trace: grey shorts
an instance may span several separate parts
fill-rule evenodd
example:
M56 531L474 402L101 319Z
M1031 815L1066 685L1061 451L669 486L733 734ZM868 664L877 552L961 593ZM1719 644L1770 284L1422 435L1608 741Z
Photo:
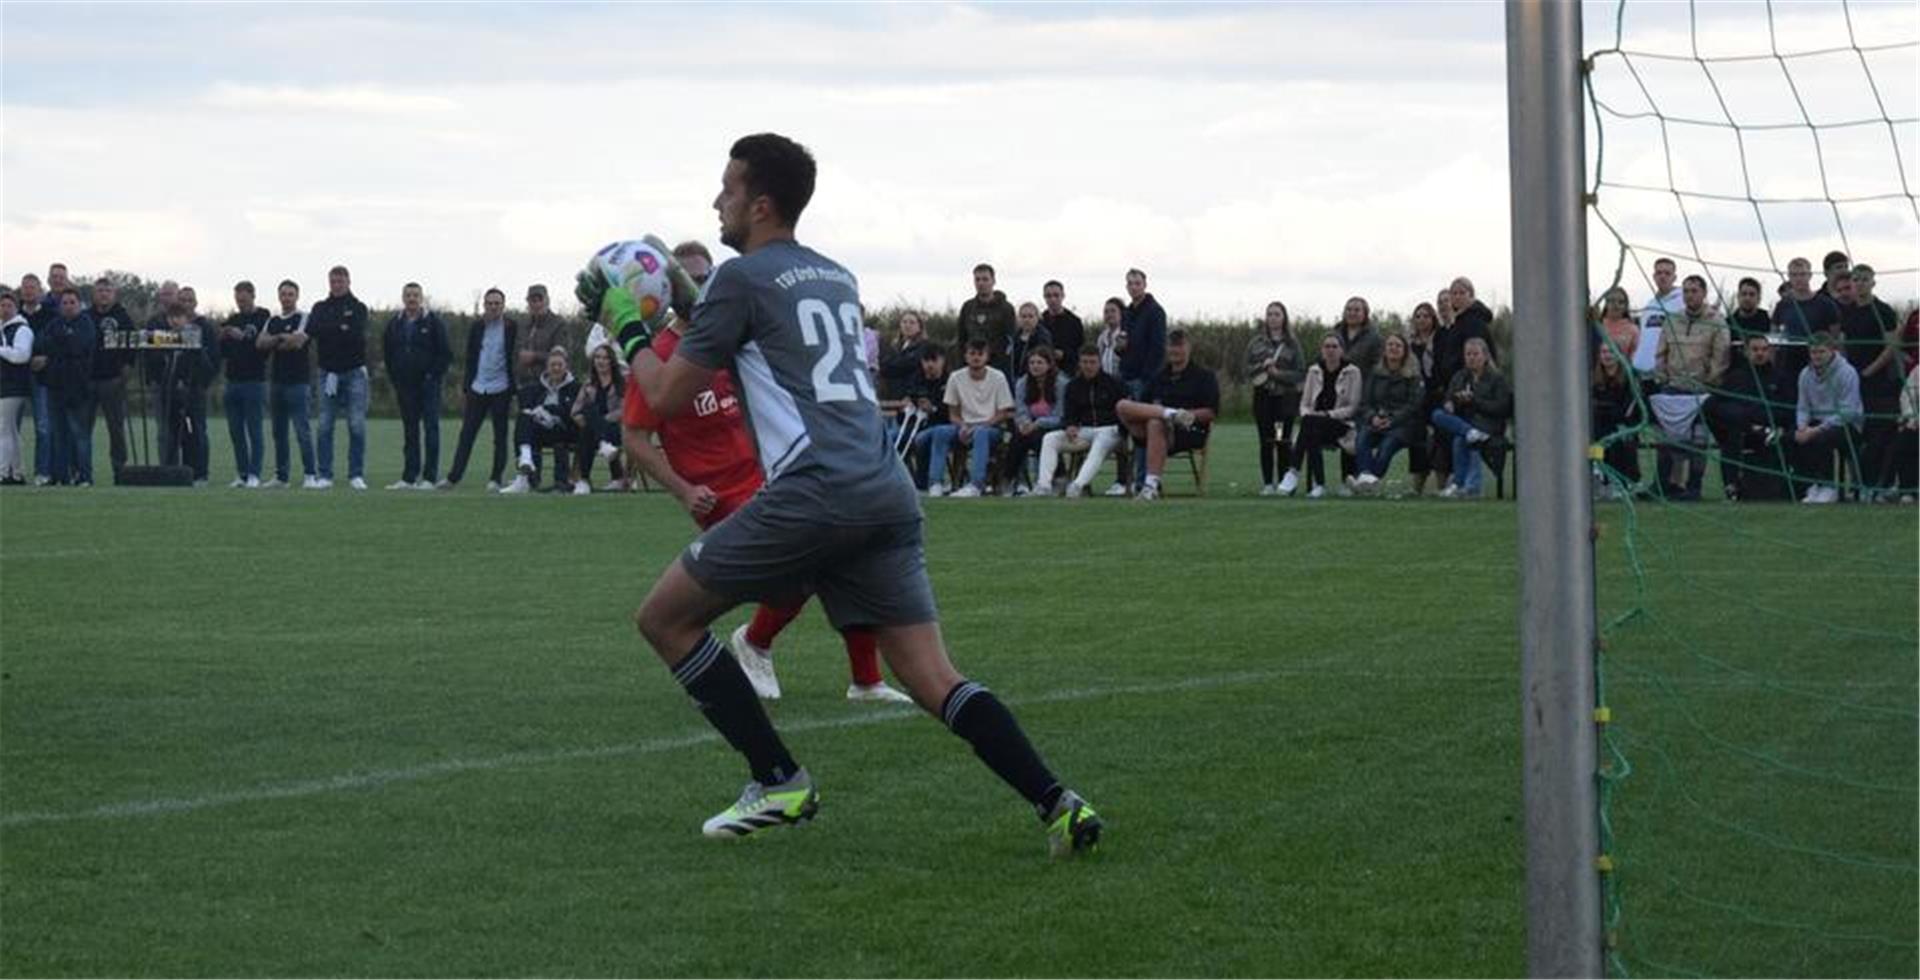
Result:
M726 519L706 531L683 551L680 561L690 575L706 589L735 602L755 601L790 607L817 593L834 628L913 625L938 619L926 566L920 520L873 526L834 526L778 506L763 491Z

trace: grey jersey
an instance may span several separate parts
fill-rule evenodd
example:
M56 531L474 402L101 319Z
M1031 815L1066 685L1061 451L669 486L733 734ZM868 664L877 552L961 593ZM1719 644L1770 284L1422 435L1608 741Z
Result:
M908 475L886 444L877 398L865 362L857 280L839 264L795 242L779 240L718 266L708 282L676 355L705 368L732 370L771 494L795 505L807 519L833 525L887 524L920 519L919 504Z

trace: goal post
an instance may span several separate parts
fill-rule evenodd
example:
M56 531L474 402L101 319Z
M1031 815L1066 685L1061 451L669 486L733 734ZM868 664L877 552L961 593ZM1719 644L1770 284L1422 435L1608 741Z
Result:
M1506 0L1507 72L1513 291L1513 353L1519 529L1521 688L1528 973L1536 977L1598 977L1603 969L1594 655L1597 632L1589 466L1588 321L1581 3L1564 0Z

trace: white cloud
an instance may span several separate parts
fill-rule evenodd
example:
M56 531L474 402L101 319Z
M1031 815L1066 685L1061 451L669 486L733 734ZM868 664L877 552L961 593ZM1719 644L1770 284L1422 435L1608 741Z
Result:
M321 88L286 85L262 85L223 82L213 85L202 100L209 108L285 112L313 112L405 116L440 114L458 110L458 103L441 95L399 92L368 85Z

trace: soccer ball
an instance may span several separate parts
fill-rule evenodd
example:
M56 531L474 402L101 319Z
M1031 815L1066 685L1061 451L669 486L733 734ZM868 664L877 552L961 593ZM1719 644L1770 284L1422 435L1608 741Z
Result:
M632 302L632 307L649 330L657 330L665 324L671 313L674 296L673 261L670 251L656 238L649 236L645 239L614 242L604 247L592 258L592 265L604 275L609 291L622 290ZM602 309L624 305L609 297Z

